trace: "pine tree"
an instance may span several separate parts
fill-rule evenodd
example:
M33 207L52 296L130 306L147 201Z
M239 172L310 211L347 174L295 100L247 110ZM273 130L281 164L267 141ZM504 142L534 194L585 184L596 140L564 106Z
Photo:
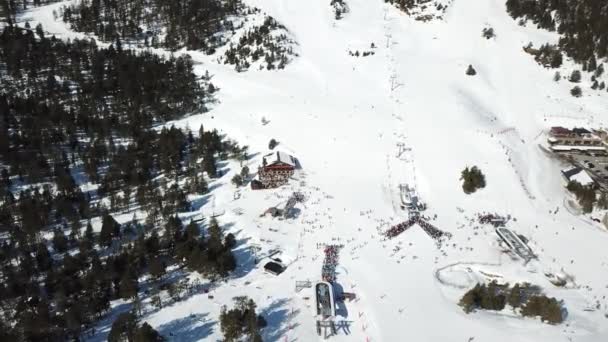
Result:
M150 260L149 269L149 271L151 276L158 279L162 277L165 273L165 264L160 257L155 257Z
M235 174L232 179L231 182L237 187L239 187L243 185L243 179L241 175L239 174Z
M36 260L38 267L39 271L45 272L49 270L52 266L53 262L53 260L45 244L39 242L36 246Z
M62 253L66 252L68 249L68 241L66 237L61 229L56 229L54 230L53 239L53 247L57 252Z
M93 229L92 225L90 221L88 221L87 224L85 231L84 238L85 243L86 241L87 249L89 250L93 248L95 241L94 236Z
M66 326L70 336L71 336L76 340L80 334L82 329L82 325L84 321L82 303L78 301L75 301L66 312L64 317Z
M136 318L142 316L143 306L143 304L140 298L136 295L133 299L132 306L132 312L135 316Z
M191 220L189 224L187 225L185 229L185 233L186 239L191 240L198 240L201 236L200 230L198 224Z
M209 152L204 155L203 160L203 169L211 179L217 177L217 171L215 158L213 154L214 153Z
M138 283L137 276L133 270L129 268L124 274L120 280L119 289L120 294L121 298L126 299L133 298L137 296L138 288Z
M597 80L594 80L591 87L593 90L597 90L599 86L599 84Z
M241 176L243 180L245 180L249 178L249 173L250 171L248 167L247 166L243 166L241 170L240 175Z
M161 335L153 328L147 323L143 323L140 327L137 328L134 334L133 338L133 342L160 342L165 341L165 338Z
M209 238L207 244L208 242L209 249L214 250L212 251L219 252L222 248L222 238L223 236L222 231L216 218L212 217L209 224L208 230L208 234Z
M514 308L518 307L521 305L522 299L520 286L517 282L511 289L508 298L508 304Z
M594 76L598 78L602 76L604 72L604 66L601 62L595 71L594 74Z
M122 342L128 340L132 340L134 332L136 328L136 317L131 312L127 312L119 315L113 323L110 332L108 336L108 342Z
M588 71L590 71L591 72L596 70L597 68L597 63L596 59L594 55L593 54L589 60L588 65Z
M105 246L110 246L112 242L112 239L120 236L120 226L110 214L107 213L103 215L102 221L102 225L101 230L99 236L99 244Z

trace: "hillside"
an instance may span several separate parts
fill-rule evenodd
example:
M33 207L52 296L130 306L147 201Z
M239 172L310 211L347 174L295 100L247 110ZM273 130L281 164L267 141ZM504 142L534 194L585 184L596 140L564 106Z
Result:
M437 1L447 6L422 8L422 1L345 0L348 10L338 20L331 0L243 0L244 5L260 9L257 20L269 15L286 28L298 48L286 69L250 68L248 72L237 72L234 65L217 62L225 51L177 50L190 56L194 73L202 77L207 71L218 90L216 103L192 115L172 117L152 127L159 132L170 128L214 131L248 147L249 159L217 161L221 173L210 182L210 195L189 196L194 210L174 210L184 223L217 215L224 234L233 233L237 242L233 251L237 268L220 282L189 267L175 274L201 286L179 299L157 308L148 294L141 290L141 319L171 341L220 340L222 336L219 320L223 305L231 305L233 297L245 295L255 300L257 310L269 324L262 331L263 341L324 340L317 333L313 290L294 291L296 280L320 281L325 244L340 245L336 280L342 291L355 293L358 299L341 303L335 320L339 328L330 341L603 341L608 339L608 258L605 252L608 230L591 218L602 218L603 210L582 216L570 210L560 171L565 166L539 148L550 126L607 127L608 93L590 89L592 71L583 71L582 97L571 97L572 81L553 81L556 69L564 76L581 67L565 54L559 69L543 68L522 47L560 43L560 33L541 30L531 22L523 26L508 13L505 0ZM515 314L513 310L464 312L457 304L466 291L479 283L495 280L512 284L527 282L541 287L543 292L562 301L567 312L561 325L553 325ZM302 167L287 184L277 189L253 190L248 186L237 188L230 180L246 165L254 173L269 151L269 140L278 140L277 149L294 155ZM400 183L414 187L427 207L422 218L447 234L437 241L422 229L412 228L389 240L383 233L393 225L408 220L408 212L400 208ZM536 258L526 262L505 250L491 225L479 223L476 216L484 212L510 217L507 227L526 239ZM62 40L95 36L77 32L53 13L72 1L27 10L19 19L33 27L40 22L47 31ZM116 316L132 307L132 300L114 299L107 314L95 322L82 339L104 341ZM271 206L281 207L294 191L304 194L305 202L296 204L296 218L281 220L259 215ZM460 178L462 169L475 165L485 173L486 187L465 195ZM277 276L263 272L264 257L276 250L287 271ZM551 283L556 274L569 279L562 288ZM132 219L133 212L114 215L121 224ZM171 53L160 46L148 50L168 57ZM481 30L491 27L496 36L486 40ZM101 231L101 218L94 219L95 233ZM470 64L477 71L473 77L465 73ZM420 15L432 15L432 20L417 20Z

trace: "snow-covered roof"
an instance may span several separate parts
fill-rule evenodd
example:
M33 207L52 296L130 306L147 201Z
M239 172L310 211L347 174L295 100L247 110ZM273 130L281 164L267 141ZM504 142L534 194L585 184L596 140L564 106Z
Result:
M289 165L295 168L296 166L296 159L292 156L286 153L281 151L277 151L277 152L269 154L266 158L267 164L270 165L277 163L284 163Z
M594 182L587 172L585 170L581 170L580 172L572 176L570 179L579 183L582 185L586 185L591 184Z
M562 170L562 173L567 180L570 181L575 181L581 184L582 185L586 185L594 183L593 179L592 179L586 171L579 167L574 167Z
M555 151L560 151L581 150L592 150L597 151L602 150L602 151L606 150L604 146L593 146L573 145L555 145L551 146L551 149Z

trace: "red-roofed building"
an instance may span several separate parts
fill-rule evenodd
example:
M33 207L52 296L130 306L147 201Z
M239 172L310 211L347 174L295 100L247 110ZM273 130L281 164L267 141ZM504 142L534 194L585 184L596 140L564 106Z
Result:
M548 141L551 146L598 146L602 145L602 139L598 136L597 132L592 132L584 128L579 128L569 129L562 127L553 127L550 129Z
M252 189L275 188L287 183L289 179L293 174L298 164L297 159L284 152L278 151L269 154L263 157L262 166L258 168L258 179L252 182Z

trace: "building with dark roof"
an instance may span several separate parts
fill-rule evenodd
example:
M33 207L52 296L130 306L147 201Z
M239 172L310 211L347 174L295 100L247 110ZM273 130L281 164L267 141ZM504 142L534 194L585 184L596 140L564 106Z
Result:
M264 270L267 272L276 276L284 272L285 268L282 264L279 263L274 261L270 261L264 265Z

